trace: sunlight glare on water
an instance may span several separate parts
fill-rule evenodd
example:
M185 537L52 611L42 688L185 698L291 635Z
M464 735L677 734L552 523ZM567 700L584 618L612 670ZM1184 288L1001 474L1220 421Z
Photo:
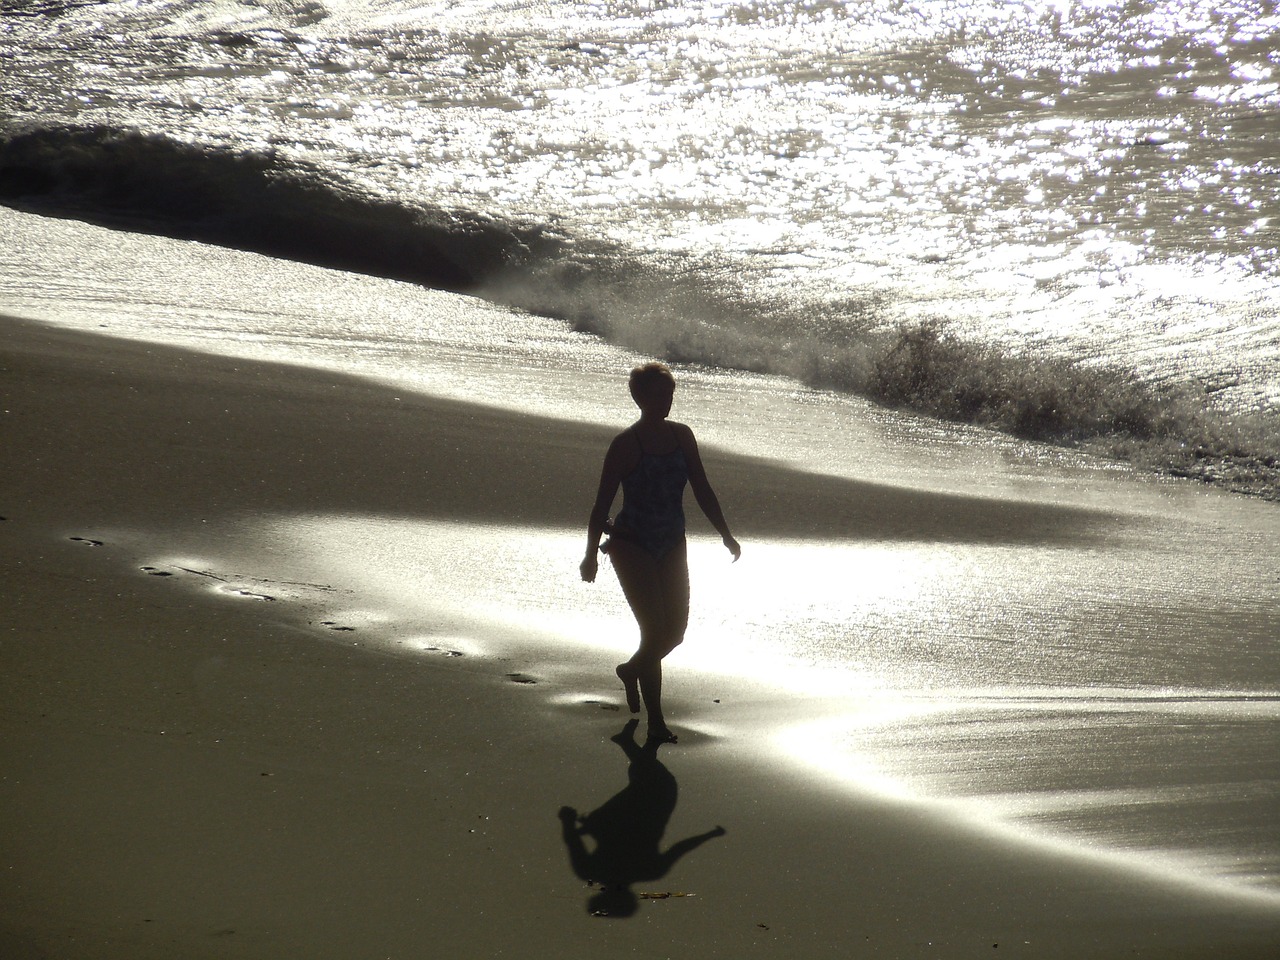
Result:
M180 142L260 151L302 165L335 188L453 208L500 212L580 239L568 255L582 270L604 269L592 244L615 243L653 270L697 271L781 309L787 330L817 325L825 350L839 350L867 327L940 317L972 339L1134 365L1144 377L1201 376L1245 405L1277 395L1276 222L1277 21L1266 3L1167 2L1014 4L985 0L941 4L684 2L665 4L462 3L191 4L184 15L165 2L68 10L54 32L25 37L11 49L22 90L0 93L11 113L157 131ZM660 336L713 363L726 359L695 332ZM1212 317L1252 322L1255 335L1222 343ZM1175 293L1161 279L1170 269L1193 282ZM640 350L636 332L615 325L610 335ZM706 322L753 326L733 312ZM727 359L757 367L754 347Z

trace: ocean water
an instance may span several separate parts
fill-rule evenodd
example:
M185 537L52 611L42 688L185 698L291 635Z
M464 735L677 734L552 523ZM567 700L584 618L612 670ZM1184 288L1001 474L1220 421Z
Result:
M1280 300L1277 296L1280 23L1270 2L722 2L233 2L60 3L6 2L0 51L0 198L27 209L86 217L471 292L548 315L643 354L773 374L1064 443L1098 441L1113 453L1211 479L1223 459L1245 474L1238 485L1274 492L1280 443ZM909 332L924 324L941 333L913 352Z
M812 723L777 733L789 756L866 786L947 802L1092 847L1164 858L1189 874L1274 894L1280 881L1279 521L1273 506L1143 477L1064 448L885 409L877 400L931 406L883 381L898 357L916 361L905 381L940 377L942 393L974 390L966 370L1006 377L1000 402L1049 420L1094 392L1169 389L1167 441L1193 449L1206 442L1202 413L1250 425L1252 441L1239 458L1271 469L1280 453L1280 221L1280 19L1271 3L705 2L63 2L0 3L0 311L243 355L357 371L397 385L544 413L620 424L630 413L618 374L641 355L679 363L682 415L705 441L831 473L932 490L1105 508L1123 518L1094 542L1073 546L757 543L735 569L698 558L699 603L685 665L712 673L732 661L815 700ZM573 578L580 533L541 530L481 598L472 589L494 532L448 527L411 533L446 539L459 563L438 569L371 517L349 529L349 556L312 558L296 578L347 583L374 608L394 602L358 571L389 568L436 584L512 630L530 611L588 649L620 614L616 597L584 596ZM309 521L333 532L343 518L286 519L275 535L304 545ZM924 321L939 323L940 340L909 336ZM1049 440L1078 441L1070 422Z

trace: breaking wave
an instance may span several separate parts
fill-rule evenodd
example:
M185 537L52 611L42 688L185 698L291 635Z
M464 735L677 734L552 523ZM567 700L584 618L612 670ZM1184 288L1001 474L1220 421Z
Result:
M609 258L581 259L539 263L520 277L504 276L502 285L484 294L512 305L565 319L578 329L640 352L672 360L784 376L814 387L863 396L885 406L993 429L1033 441L1077 449L1160 473L1196 479L1238 492L1280 501L1280 418L1274 408L1226 406L1215 397L1223 385L1195 380L1157 383L1140 380L1132 369L958 337L942 319L904 325L885 319L892 311L873 297L831 305L753 296L735 282L733 265L711 262L691 265L686 258L650 259L625 265Z
M473 212L419 207L360 193L294 160L286 162L273 151L241 151L179 142L164 136L101 126L38 128L20 132L0 142L0 202L43 213L74 216L131 229L208 242L278 257L457 291L473 289L484 277L527 257L550 241L539 231Z

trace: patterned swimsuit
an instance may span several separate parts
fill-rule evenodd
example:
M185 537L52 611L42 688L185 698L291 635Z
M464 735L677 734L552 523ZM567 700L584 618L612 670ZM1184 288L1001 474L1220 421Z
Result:
M623 507L615 520L611 531L614 536L637 544L660 561L669 551L683 541L685 533L685 518L683 510L683 492L688 479L688 465L682 449L679 445L669 453L653 454L646 452L636 434L641 456L636 468L622 480L624 498Z

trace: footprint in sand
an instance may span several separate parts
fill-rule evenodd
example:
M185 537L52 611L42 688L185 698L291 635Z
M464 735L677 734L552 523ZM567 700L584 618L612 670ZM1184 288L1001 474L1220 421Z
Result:
M236 588L231 588L228 592L241 597L261 601L274 601L275 597L268 595L254 592L246 589Z
M443 649L437 646L424 646L420 648L423 652L439 653L447 657L462 657L466 655L463 652L455 650L449 650Z
M216 587L216 591L239 597L261 601L275 601L275 597L267 594L258 592L245 588L228 585ZM139 568L141 572L151 576L162 577L172 577L177 575L175 570L165 569L159 567L147 565ZM187 567L177 567L176 570L216 581L220 583L227 583L221 577L206 571L195 570Z
M350 632L354 632L355 628L350 626L340 625L332 621L325 621L320 624L334 631Z
M70 541L81 543L89 546L98 547L103 545L103 541L94 539L76 536L69 537Z
M620 712L621 708L618 704L590 699L582 701L584 704L596 706L603 710L615 712Z
M518 673L510 673L505 676L513 682L519 684L536 684L538 681L534 678L524 674Z

